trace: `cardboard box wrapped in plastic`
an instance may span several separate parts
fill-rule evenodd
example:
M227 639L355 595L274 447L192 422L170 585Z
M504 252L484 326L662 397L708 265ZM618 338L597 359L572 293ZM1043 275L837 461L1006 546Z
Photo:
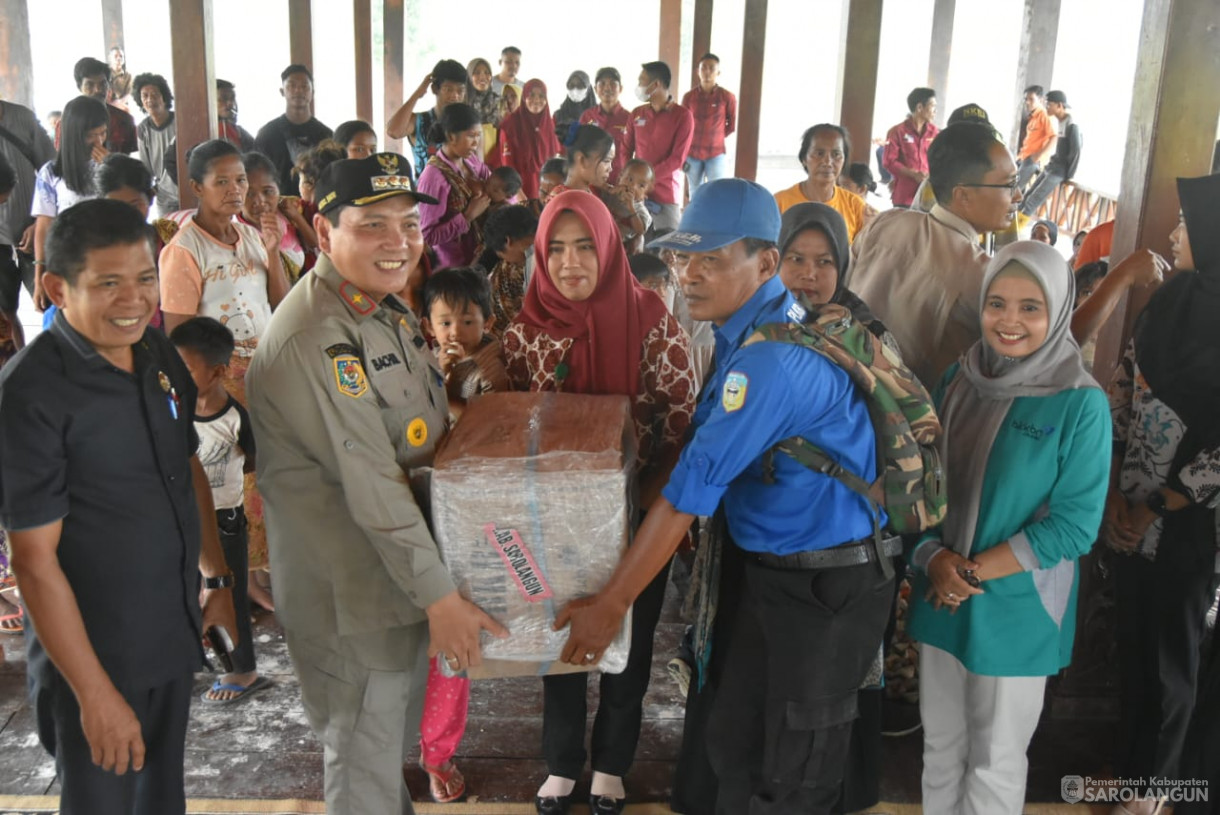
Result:
M433 531L442 556L461 593L511 630L509 639L497 639L485 633L481 642L484 665L467 672L471 678L557 673L593 669L558 662L569 632L551 630L556 614L572 599L594 595L605 585L629 542L634 514L634 439L627 397L545 393L491 393L473 400L436 455L431 484ZM630 615L595 669L616 674L625 669L630 645Z

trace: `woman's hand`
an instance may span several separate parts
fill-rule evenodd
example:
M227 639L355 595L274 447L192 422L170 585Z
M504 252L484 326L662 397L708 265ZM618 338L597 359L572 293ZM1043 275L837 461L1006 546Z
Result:
M481 191L471 198L463 214L467 222L472 222L485 212L490 205L490 198Z
M278 219L275 212L264 212L260 217L260 240L269 257L274 253L278 254L280 246L280 232Z
M926 570L931 583L927 597L936 609L947 606L953 611L971 596L984 593L982 589L971 586L962 576L962 572L969 570L973 571L979 569L979 564L962 557L952 550L942 549L929 562Z
M433 80L433 75L429 72L423 79L420 84L412 95L413 98L417 100L421 98L430 90Z
M102 145L95 145L91 151L91 157L93 161L100 164L109 155L109 151Z
M1107 544L1112 548L1121 552L1133 552L1139 541L1138 536L1132 540L1133 532L1130 520L1131 508L1125 496L1116 488L1111 488L1108 493L1103 519L1102 530L1103 536Z

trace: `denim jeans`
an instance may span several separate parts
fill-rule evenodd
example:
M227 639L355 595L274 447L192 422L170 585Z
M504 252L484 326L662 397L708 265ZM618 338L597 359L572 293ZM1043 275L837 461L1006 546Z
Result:
M1037 178L1021 205L1020 212L1030 217L1035 217L1039 208L1045 200L1053 194L1055 190L1064 179L1061 175L1044 170Z
M730 176L727 152L711 158L703 160L692 158L688 158L685 163L685 170L690 194L692 197L699 186L706 181L718 180Z

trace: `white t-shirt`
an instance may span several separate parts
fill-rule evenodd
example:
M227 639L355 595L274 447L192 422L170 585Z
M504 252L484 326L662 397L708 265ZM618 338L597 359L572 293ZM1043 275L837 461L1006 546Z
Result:
M271 307L268 296L268 259L258 232L241 223L233 222L239 240L233 245L222 243L199 227L192 219L184 224L162 251L160 258L160 288L163 311L174 314L212 317L228 327L235 337L237 356L251 357L271 317Z
M255 453L254 440L249 417L246 411L231 395L225 407L220 413L210 416L196 416L194 424L199 440L197 455L207 475L216 510L230 509L243 505L244 466L247 456L253 457Z
M62 178L54 173L54 161L49 161L38 170L35 179L35 192L31 208L31 215L54 217L76 203L96 197L93 193L81 194L70 189ZM96 163L90 160L91 173L96 167Z

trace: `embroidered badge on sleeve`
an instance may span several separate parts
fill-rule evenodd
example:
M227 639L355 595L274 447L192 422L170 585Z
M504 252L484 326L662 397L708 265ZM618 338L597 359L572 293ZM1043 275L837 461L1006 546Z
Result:
M747 375L733 370L726 377L722 393L722 404L726 412L730 413L741 409L744 405L747 393L749 380Z
M368 391L368 381L356 348L350 344L340 343L325 348L327 354L331 359L336 383L338 390L345 395L354 398L358 398Z

